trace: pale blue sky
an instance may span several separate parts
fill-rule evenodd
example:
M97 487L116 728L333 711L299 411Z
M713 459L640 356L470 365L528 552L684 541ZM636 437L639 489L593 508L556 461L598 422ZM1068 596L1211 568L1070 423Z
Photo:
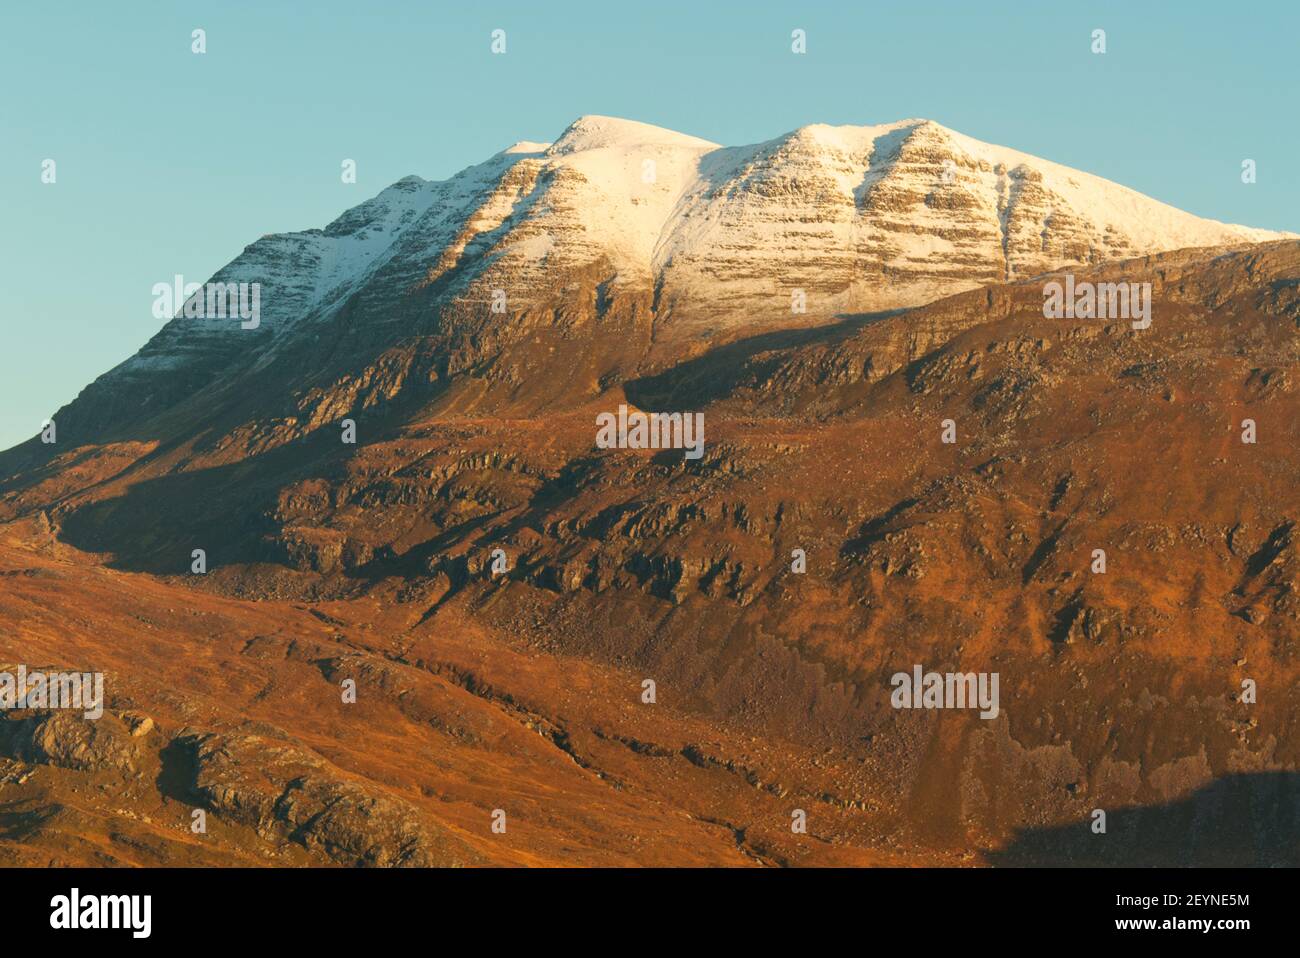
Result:
M336 2L162 2L4 3L0 13L0 286L3 291L0 449L22 440L94 377L132 354L161 324L151 316L151 286L178 273L200 283L263 233L317 227L406 174L442 178L520 139L553 140L577 115L600 113L642 120L728 144L759 142L809 122L868 124L924 116L965 133L1101 175L1199 215L1250 225L1300 231L1300 133L1295 45L1300 21L1294 2L1143 2L765 2L543 3ZM798 26L808 33L808 54L790 54L790 31ZM207 30L208 53L192 55L190 34L197 26ZM358 185L339 182L344 157L358 161ZM507 30L508 54L491 55L489 33ZM1258 161L1258 184L1240 183L1241 160ZM1092 29L1107 30L1108 53L1090 53ZM39 182L44 158L57 160L57 184Z

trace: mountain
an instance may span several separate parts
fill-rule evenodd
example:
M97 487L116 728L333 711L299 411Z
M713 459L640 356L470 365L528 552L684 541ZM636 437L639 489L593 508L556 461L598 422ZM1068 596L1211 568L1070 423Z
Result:
M442 182L407 177L320 230L264 236L219 272L212 281L261 283L261 317L255 330L221 319L173 319L133 357L95 382L55 420L76 442L153 430L179 415L185 430L256 395L261 418L274 413L279 434L295 435L333 421L347 408L373 406L416 388L464 408L529 409L598 393L610 383L734 337L768 329L824 324L838 316L914 306L981 285L1031 276L1072 263L1092 264L1164 250L1258 242L1283 235L1197 218L1090 175L960 135L930 121L910 120L874 127L809 126L756 146L725 147L637 122L592 116L577 119L553 144L521 143ZM242 417L210 428L246 428L251 410ZM800 293L807 312L792 311Z
M57 415L58 440L0 454L0 662L105 669L109 712L94 728L48 716L0 715L0 775L14 802L0 829L0 860L201 864L1296 864L1300 783L1300 486L1300 241L1200 221L1109 184L913 121L867 130L813 127L761 146L730 150L638 124L585 117L552 145L522 144L441 184L407 178L322 231L260 240L218 276L266 283L259 328L180 319ZM623 406L704 415L704 454L598 447L595 418ZM895 708L890 679L915 668L1000 676L998 714ZM1082 284L1149 283L1152 322L1043 316L1044 287L1064 270ZM790 314L786 274L808 284L808 314ZM950 159L960 191L925 184ZM192 809L207 810L207 839L188 834ZM887 283L857 283L876 256ZM1094 809L1108 812L1109 835L1091 831ZM506 289L507 312L491 313L492 290ZM494 809L508 812L509 832L490 830ZM339 702L346 679L357 683L356 705ZM193 549L206 551L207 573L192 573ZM341 442L342 419L354 420L357 443Z

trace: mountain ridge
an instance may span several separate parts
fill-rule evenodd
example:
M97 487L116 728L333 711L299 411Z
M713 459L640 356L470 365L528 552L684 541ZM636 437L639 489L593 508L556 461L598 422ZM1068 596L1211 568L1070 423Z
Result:
M553 404L595 394L610 382L662 368L717 343L764 330L825 324L841 316L916 306L989 283L1182 247L1238 245L1282 235L1200 219L1117 185L1016 151L981 143L928 120L910 119L874 126L808 125L762 143L731 147L635 121L589 115L574 120L553 144L522 141L440 182L408 175L319 229L264 236L219 271L211 282L260 282L262 314L256 330L219 320L173 318L135 355L98 378L54 418L83 440L130 434L190 401L196 421L223 404L220 384L237 380L260 392L285 421L318 423L326 412L310 410L311 396L360 381L417 379L492 406ZM542 339L560 389L527 382L522 369L537 364ZM387 401L393 390L384 386L360 402ZM415 369L409 362L412 350L428 355ZM383 373L395 360L404 372Z

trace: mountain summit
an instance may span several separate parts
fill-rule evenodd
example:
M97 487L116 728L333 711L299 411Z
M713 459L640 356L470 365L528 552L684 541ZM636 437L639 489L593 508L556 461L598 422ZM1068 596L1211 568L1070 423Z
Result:
M131 359L96 380L58 419L85 440L125 435L158 418L230 429L251 421L250 396L276 414L278 431L299 435L355 406L389 401L413 385L474 408L536 408L597 394L610 383L678 359L707 343L767 330L826 323L838 316L912 307L989 283L1013 281L1071 264L1089 265L1178 248L1235 245L1278 238L1284 234L1204 220L1088 174L961 135L931 121L912 119L876 126L807 126L761 144L730 147L630 120L584 115L551 144L522 142L441 182L407 176L321 229L265 236L248 247L212 280L261 284L261 317L255 330L232 321L176 317Z

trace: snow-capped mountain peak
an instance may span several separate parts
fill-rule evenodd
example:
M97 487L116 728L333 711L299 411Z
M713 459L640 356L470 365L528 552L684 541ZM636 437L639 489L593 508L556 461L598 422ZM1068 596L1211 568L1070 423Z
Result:
M303 338L313 343L326 323L394 329L392 335L490 328L496 337L521 336L538 323L582 324L618 312L645 326L644 335L658 350L691 340L830 321L838 315L918 305L980 285L1032 276L1073 264L1091 264L1179 248L1250 243L1289 236L1200 218L1095 176L963 135L930 120L910 119L872 126L808 125L759 144L728 146L632 120L591 115L578 118L552 143L521 141L443 181L407 176L318 230L264 236L213 277L214 281L260 283L262 317L257 330L218 320L174 318L134 357L100 379L101 384L141 382L175 370L190 384L193 370L247 363L263 368Z

